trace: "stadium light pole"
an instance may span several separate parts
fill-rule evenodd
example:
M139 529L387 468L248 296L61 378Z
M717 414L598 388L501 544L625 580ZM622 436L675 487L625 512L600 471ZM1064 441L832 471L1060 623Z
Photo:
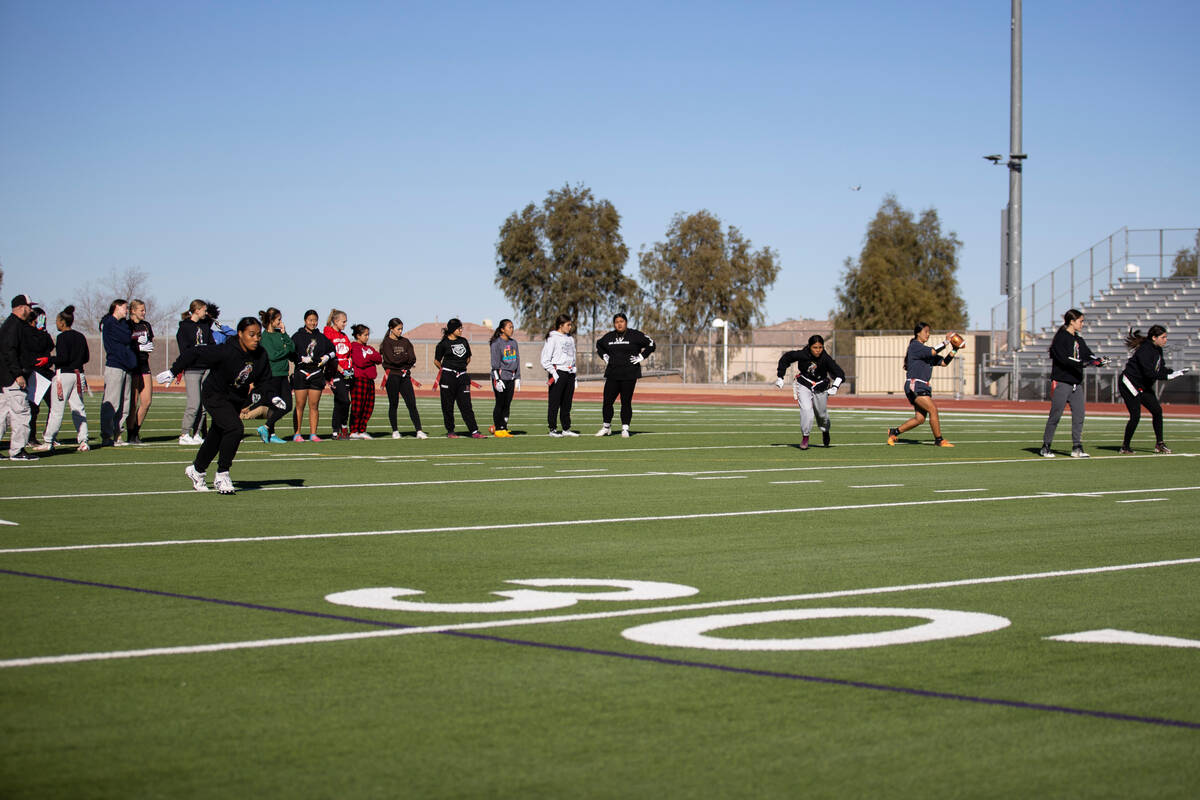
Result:
M728 384L728 337L729 321L719 318L715 318L711 323L712 328L719 328L723 329L723 384Z

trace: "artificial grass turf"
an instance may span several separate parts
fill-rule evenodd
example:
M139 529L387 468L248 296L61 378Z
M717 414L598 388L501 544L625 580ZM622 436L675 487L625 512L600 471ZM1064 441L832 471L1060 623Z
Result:
M488 629L477 638L438 634L0 670L3 741L0 782L14 796L512 796L794 796L1128 795L1187 796L1197 783L1193 729L917 696L778 676L804 676L1188 721L1200 721L1192 650L1050 642L1043 637L1104 626L1196 638L1192 564L1137 571ZM5 501L4 548L511 524L505 529L2 554L4 569L362 619L359 623L0 574L6 629L0 658L371 630L370 622L421 625L615 611L1196 557L1194 492L1169 493L1162 502L1119 506L1118 499L1149 499L1155 487L1195 484L1188 458L1040 460L1020 449L1040 437L1041 420L1018 417L947 418L966 443L952 451L879 445L876 415L836 414L837 447L796 452L794 412L699 408L685 423L654 417L655 433L621 439L359 442L269 447L247 438L233 474L244 488L233 498L191 493ZM662 619L765 608L868 605L981 611L1008 617L1013 625L994 633L911 645L828 652L740 653L644 645L621 638L624 628ZM422 614L335 606L325 594L370 586L415 587L427 602L482 602L515 587L506 580L538 577L618 578L680 582L701 590L691 598L630 604L594 601L534 615ZM4 468L4 495L176 491L191 449L166 445L46 459L48 469ZM851 618L724 630L729 638L832 635L904 627L906 621ZM885 507L580 525L542 525L572 520L868 505ZM1029 496L1022 500L933 504L945 488L985 488L985 496ZM1125 491L1139 494L1039 498L1039 491ZM610 476L544 480L561 470L601 468ZM1194 446L1196 426L1180 422L1177 450ZM746 478L698 481L709 470ZM771 484L776 480L819 479L821 484ZM538 418L532 403L513 417Z

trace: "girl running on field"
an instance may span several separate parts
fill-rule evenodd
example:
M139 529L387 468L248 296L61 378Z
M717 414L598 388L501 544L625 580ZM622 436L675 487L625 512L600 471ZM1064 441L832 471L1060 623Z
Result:
M932 399L930 382L933 367L948 365L958 351L951 343L949 337L936 348L929 347L926 343L930 337L930 325L919 321L914 327L914 335L909 343L904 362L906 377L904 388L905 395L914 408L914 416L897 428L889 428L886 444L894 446L899 435L922 424L928 415L931 428L935 438L934 445L938 447L951 447L955 446L942 438L938 410ZM949 352L944 357L942 352Z
M823 446L830 447L830 421L827 410L827 396L836 394L845 377L845 373L826 351L823 337L815 333L809 338L807 346L800 350L784 352L778 363L776 386L782 388L787 368L793 363L797 363L793 392L801 413L802 450L808 449L810 433L815 418L822 432Z
M1154 452L1162 454L1172 453L1164 441L1162 408L1154 392L1154 385L1157 380L1171 380L1189 372L1187 368L1171 372L1163 361L1163 348L1167 341L1167 330L1162 325L1152 325L1144 337L1139 330L1130 330L1125 343L1131 354L1124 368L1119 385L1119 390L1129 412L1129 419L1125 428L1121 454L1132 454L1131 441L1139 422L1143 405L1150 412L1156 442Z

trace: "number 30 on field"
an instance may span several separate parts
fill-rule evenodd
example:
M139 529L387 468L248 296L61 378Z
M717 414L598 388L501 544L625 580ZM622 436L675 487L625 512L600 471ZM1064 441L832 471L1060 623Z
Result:
M858 607L854 608L810 608L713 615L651 623L623 630L622 637L645 644L717 650L774 651L801 650L840 650L924 642L980 634L1006 628L1012 623L1006 618L990 614L939 609ZM699 589L681 584L642 581L578 579L534 579L506 581L515 584L541 588L493 592L503 600L477 603L434 603L396 599L424 594L418 590L396 587L368 588L326 595L328 602L355 607L397 611L459 613L538 612L565 608L583 601L652 601L693 596ZM921 624L897 630L848 635L779 639L725 638L711 635L711 631L776 622L851 617L908 617L926 620ZM612 587L615 591L545 591L550 588Z

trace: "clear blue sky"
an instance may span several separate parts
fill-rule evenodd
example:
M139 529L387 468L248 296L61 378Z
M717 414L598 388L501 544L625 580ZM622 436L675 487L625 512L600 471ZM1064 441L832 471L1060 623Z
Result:
M673 214L706 208L780 254L783 270L766 303L767 322L827 315L845 257L858 255L868 222L888 192L915 212L932 206L963 242L959 277L974 325L986 325L998 301L999 210L1007 200L1007 173L980 158L1009 151L1009 1L510 3L0 0L0 240L4 301L21 290L51 304L114 269L142 268L160 301L206 297L220 302L226 319L276 304L294 329L303 308L336 305L380 333L386 318L495 320L513 313L494 283L497 230L507 215L566 183L583 183L618 207L635 277L637 250L662 239ZM1057 2L1049 0L1024 7L1025 277L1036 278L1119 227L1200 227L1199 2Z

